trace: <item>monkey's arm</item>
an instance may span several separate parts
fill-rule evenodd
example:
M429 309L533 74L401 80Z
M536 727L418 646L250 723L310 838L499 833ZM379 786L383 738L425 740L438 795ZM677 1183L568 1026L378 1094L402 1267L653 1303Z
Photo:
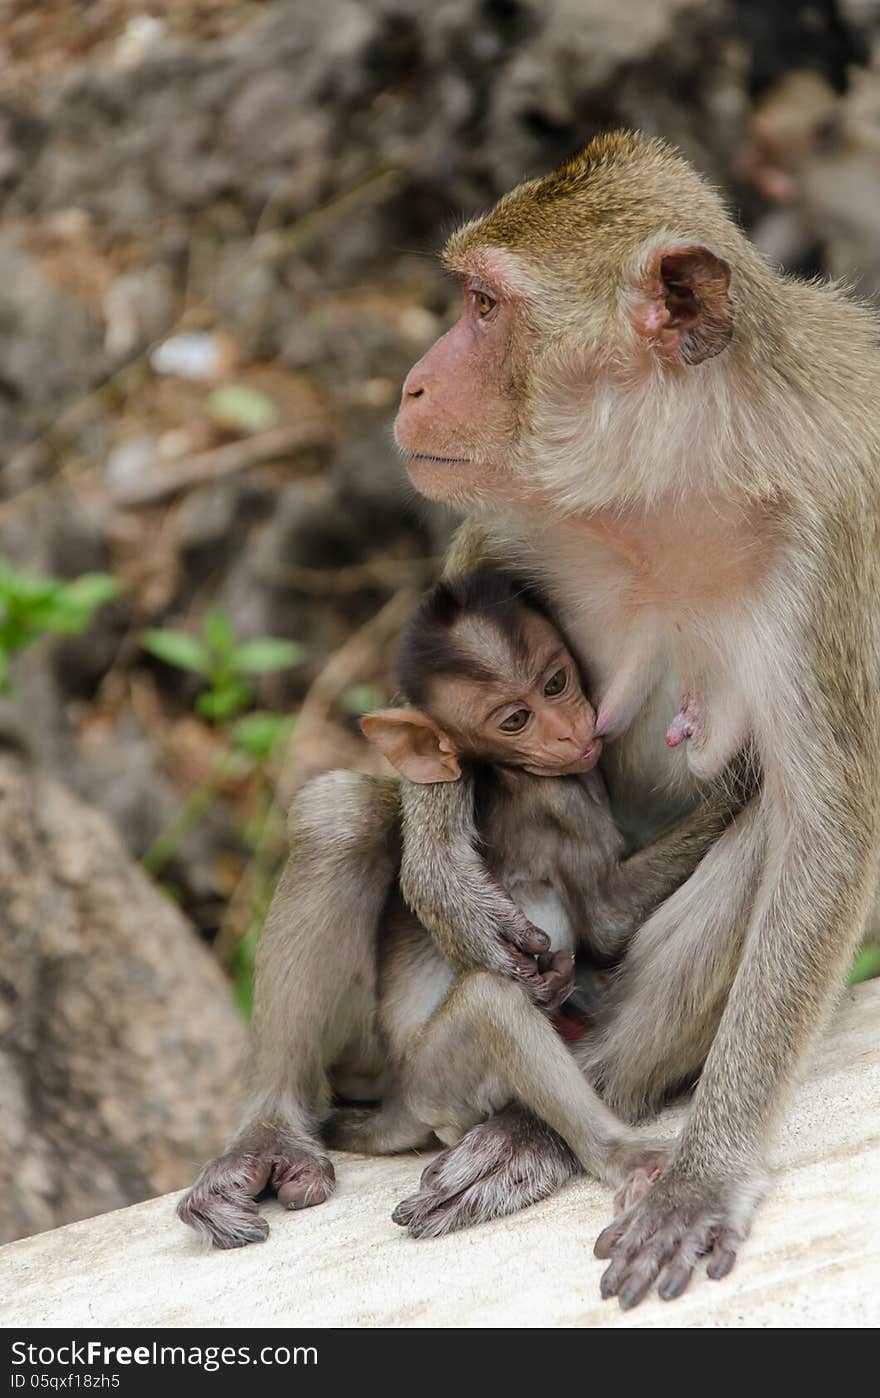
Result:
M639 1204L599 1236L596 1253L612 1260L602 1282L603 1295L619 1295L623 1306L636 1305L665 1267L659 1290L667 1300L683 1292L699 1255L709 1253L708 1274L716 1279L729 1273L767 1183L765 1145L793 1076L834 1002L865 924L877 880L878 846L877 790L880 785L880 704L876 682L877 651L874 618L854 615L853 599L875 599L878 581L868 564L860 588L831 586L815 605L813 628L799 647L787 646L766 627L763 673L760 754L766 778L758 801L766 840L762 871L756 885L739 965L695 1093L693 1106L669 1171ZM726 907L742 884L742 843L735 828L727 837L713 886L707 890L713 924L725 930ZM847 608L848 616L834 615L835 600ZM848 539L848 554L858 556L858 547Z
M705 854L720 837L754 792L756 783L748 773L748 764L744 759L736 771L731 768L721 786L713 792L692 812L657 839L613 866L589 901L584 916L589 920L591 948L599 955L611 959L619 957L635 931L653 911L689 877Z
M430 933L449 962L461 971L480 967L521 981L535 1002L551 1009L561 1002L570 988L574 964L564 954L549 965L533 960L547 952L550 938L530 922L493 877L478 852L479 838L475 823L472 778L465 773L458 781L426 785L401 782L401 808L403 824L403 847L399 885L405 901Z

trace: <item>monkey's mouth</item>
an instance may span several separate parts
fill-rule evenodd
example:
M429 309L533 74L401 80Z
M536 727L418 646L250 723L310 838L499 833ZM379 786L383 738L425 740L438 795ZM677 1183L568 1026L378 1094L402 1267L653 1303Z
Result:
M582 755L573 763L566 767L566 773L582 775L590 771L597 763L601 755L603 744L600 738L594 737L587 746Z
M559 766L542 768L527 766L523 769L534 775L551 777L556 776L586 774L596 765L601 755L603 744L600 738L594 737L588 745L582 755L572 762Z
M601 738L594 737L588 745L578 762L578 770L584 772L591 770L597 763L601 755L603 744Z
M426 463L434 465L458 465L465 464L469 465L473 464L469 459L463 458L450 458L441 456L408 452L407 454L410 461Z

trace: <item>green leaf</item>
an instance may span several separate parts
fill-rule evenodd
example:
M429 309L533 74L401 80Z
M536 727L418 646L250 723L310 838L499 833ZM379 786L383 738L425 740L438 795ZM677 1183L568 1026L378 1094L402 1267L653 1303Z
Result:
M238 720L232 730L232 739L257 761L265 761L269 759L277 745L287 738L294 726L294 720L289 717L267 711L257 711Z
M206 675L211 671L211 656L206 646L200 641L187 633L168 628L148 630L142 633L140 639L142 647L150 653L167 663L191 672Z
M297 642L272 638L260 638L237 646L231 657L231 661L236 671L245 674L261 674L290 668L299 662L303 654L303 647Z
M863 946L857 955L850 971L847 981L847 985L854 985L871 978L880 975L880 945L870 943Z
M385 698L384 693L376 686L368 684L360 684L348 688L340 697L340 705L345 712L356 717L360 716L383 705Z
M120 589L116 579L109 574L96 572L83 575L63 585L62 595L65 600L79 607L90 614L118 596Z
M95 608L78 601L75 596L69 596L62 590L57 596L30 607L28 613L28 619L35 630L58 634L77 634L86 629L93 619Z
M219 609L211 609L204 618L202 632L205 641L210 648L219 658L227 660L232 656L236 642L226 613Z
M229 385L217 389L208 395L205 406L209 414L220 426L244 434L248 434L266 430L278 422L278 409L268 396L245 385Z
M252 701L254 694L252 686L232 681L212 689L200 695L197 700L197 709L203 715L217 721L227 721L235 717Z
M41 577L27 572L10 570L6 573L4 590L9 598L20 605L32 606L54 600L62 588L60 581L51 577Z

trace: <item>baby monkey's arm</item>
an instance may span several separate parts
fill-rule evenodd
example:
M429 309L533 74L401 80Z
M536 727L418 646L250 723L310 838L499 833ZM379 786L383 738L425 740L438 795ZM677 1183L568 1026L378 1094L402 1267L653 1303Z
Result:
M549 1009L560 1004L572 986L573 961L566 952L547 959L550 938L526 917L491 874L479 852L479 838L475 822L473 779L465 772L458 781L419 786L405 781L400 785L404 843L399 886L406 902L430 933L447 959L458 969L484 968L520 980L535 1003ZM410 803L417 803L418 819L408 821Z

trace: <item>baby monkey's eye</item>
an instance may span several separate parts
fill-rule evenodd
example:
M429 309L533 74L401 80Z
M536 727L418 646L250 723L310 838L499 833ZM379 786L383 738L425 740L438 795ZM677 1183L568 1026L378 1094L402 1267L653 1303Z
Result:
M544 696L553 697L562 693L566 686L567 680L567 671L563 668L555 673L546 683L544 687Z
M475 307L478 315L482 318L487 317L494 309L497 303L495 299L488 293L482 290L476 289L473 293Z
M524 708L515 712L502 722L499 725L500 730L507 733L516 733L521 731L525 726L530 716L530 711Z

